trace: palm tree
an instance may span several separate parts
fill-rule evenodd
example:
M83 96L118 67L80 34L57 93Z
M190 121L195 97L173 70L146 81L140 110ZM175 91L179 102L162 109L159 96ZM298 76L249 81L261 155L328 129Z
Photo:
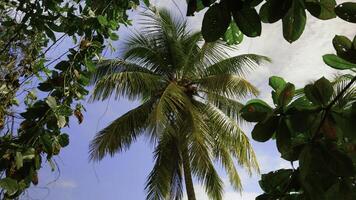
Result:
M107 154L112 156L116 153L128 149L133 142L141 135L146 135L155 147L154 153L155 163L146 183L147 200L173 199L178 200L183 196L184 179L188 200L196 200L193 185L193 175L205 188L207 193L211 199L218 200L222 199L223 189L223 184L214 166L214 162L221 164L227 173L231 184L237 190L241 190L241 182L234 161L246 168L250 174L254 170L259 171L258 164L253 150L246 135L238 126L239 111L243 105L237 99L259 93L254 86L245 79L243 75L250 69L256 66L263 61L269 61L266 57L251 54L237 56L229 58L225 51L227 47L222 43L203 43L200 33L187 31L187 21L170 15L165 9L155 12L144 13L145 17L142 32L133 34L126 43L124 51L123 59L109 60L99 63L93 79L95 85L92 100L104 100L113 95L117 98L124 97L134 100L141 100L143 104L121 116L97 134L90 146L90 155L92 160L100 160Z

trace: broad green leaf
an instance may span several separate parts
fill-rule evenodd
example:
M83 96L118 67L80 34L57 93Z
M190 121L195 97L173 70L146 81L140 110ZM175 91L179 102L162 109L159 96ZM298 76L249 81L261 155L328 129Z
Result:
M12 195L13 195L18 191L19 187L19 186L16 180L6 177L6 178L1 179L0 182L0 188L4 189L5 191L6 189L7 194L11 196Z
M356 68L356 64L343 59L336 55L332 54L326 54L328 55L324 55L323 58L324 63L325 63L331 67L337 69L341 70L345 70L349 69Z
M202 24L202 34L206 42L213 42L219 39L226 31L230 23L231 19L230 13L224 10L222 5L218 4L213 4L207 11L204 16L204 18Z
M291 43L297 40L302 34L304 30L306 22L306 14L303 6L301 1L299 0L293 0L292 5L285 16L284 16L282 20L283 24L283 35L286 40Z
M266 118L268 114L272 113L273 110L272 109L268 104L263 101L259 99L254 99L249 101L248 101L245 106L241 109L242 116L246 121L253 122L258 122L262 121Z
M101 15L97 16L97 19L99 23L103 26L106 26L108 23L107 18L105 16Z
M277 128L279 120L279 117L273 116L271 117L265 121L260 122L255 125L253 129L251 134L253 139L259 142L265 142L271 138L275 132Z
M333 45L337 52L337 55L342 58L350 62L356 63L356 50L351 46L353 46L351 40L350 41L347 37L343 36L336 35L333 40Z
M331 99L331 97L334 91L332 85L329 80L325 79L327 78L322 77L313 84L308 84L310 85L305 86L304 91L308 99L315 104L319 105L323 105L326 106Z
M335 124L337 128L338 134L340 134L343 138L347 138L351 141L356 140L356 134L354 134L356 129L356 114L354 114L350 111L336 112L337 111L333 112L332 113L332 118L335 122Z
M288 157L289 159L286 159L289 160L293 160L297 159L297 157L289 155L292 151L291 136L292 136L291 133L290 129L288 128L287 121L285 120L281 120L281 122L280 122L276 132L276 143L278 151L280 152L283 158L286 157ZM295 158L291 159L290 158L290 157L294 157Z
M342 180L338 180L338 182L337 182L333 185L326 191L326 196L325 194L326 200L345 199L356 199L356 192L353 186L349 184L348 185L347 181Z
M289 83L287 83L281 92L280 92L278 101L278 105L281 106L285 106L289 104L294 96L295 92L295 86L293 84Z
M286 84L285 80L282 78L277 76L273 76L269 78L269 85L275 90L280 90L284 88Z
M69 143L69 135L67 134L62 134L58 137L58 141L62 148L63 147L64 147L68 145Z
M292 0L270 0L265 3L262 6L259 12L260 17L262 22L267 23L273 23L281 19L285 16L287 12L290 8L291 6Z
M282 169L266 174L262 174L261 179L259 182L259 184L261 187L266 193L283 192L290 182L290 180L292 176L293 170L291 169Z
M356 50L356 34L353 40L353 49Z
M350 177L354 175L355 169L353 165L352 161L347 154L337 149L332 149L324 147L323 150L323 154L325 162L326 160L327 168L328 168L335 174L340 177Z
M50 108L55 109L57 107L57 103L55 97L51 96L48 96L46 100L46 102Z
M336 11L337 16L345 20L346 21L353 23L356 23L356 14L355 16L356 10L356 3L352 2L346 2L341 4L339 4L335 9L335 13Z
M332 42L335 49L338 53L338 54L340 53L344 53L351 49L352 48L352 44L351 39L350 41L347 37L339 35L336 35L333 39L333 41Z
M261 23L259 16L257 12L254 8L246 7L243 8L239 10L233 10L232 13L234 19L237 25L241 31L245 35L249 37L256 37L261 35L262 28Z
M334 9L336 5L336 1L334 0L306 0L305 3L307 9L313 16L323 20L331 19L336 17L336 15Z
M44 25L45 28L44 29L47 36L54 42L56 41L56 37L54 33L49 27L45 26Z
M23 157L21 152L16 152L16 158L15 156L16 164L16 168L19 169L23 167Z
M60 70L64 71L68 69L70 66L70 65L69 61L63 61L59 62L58 64L56 64L54 68Z
M232 21L231 20L229 27L228 26L227 30L224 35L224 41L228 42L227 43L227 44L232 45L240 44L242 42L243 38L243 34L239 29L236 24Z
M290 104L287 111L286 110L286 114L288 114L291 126L294 131L301 132L312 131L312 133L314 129L318 128L318 123L320 119L320 114L321 108L318 106L312 106L310 105L310 101L305 98L306 97L301 97Z

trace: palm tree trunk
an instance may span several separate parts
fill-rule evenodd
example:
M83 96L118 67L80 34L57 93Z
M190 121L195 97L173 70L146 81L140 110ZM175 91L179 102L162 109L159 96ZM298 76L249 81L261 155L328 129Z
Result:
M191 171L190 161L188 153L188 148L189 147L185 146L182 153L183 159L183 166L184 174L185 184L188 200L196 200L194 188Z

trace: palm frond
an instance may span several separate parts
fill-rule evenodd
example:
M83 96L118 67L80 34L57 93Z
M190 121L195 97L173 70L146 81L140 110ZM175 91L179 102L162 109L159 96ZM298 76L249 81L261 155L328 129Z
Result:
M215 106L220 110L226 115L236 121L242 122L240 121L243 120L240 116L240 111L244 105L240 102L233 99L228 98L224 96L220 95L216 93L210 92L205 90L204 93L205 93L207 97L207 101Z
M123 58L132 62L137 63L153 71L158 74L165 75L165 73L169 72L168 63L166 52L164 44L159 44L157 40L153 37L146 35L142 33L136 33L128 38L123 48L124 54Z
M90 146L90 160L101 160L104 156L108 154L112 156L116 153L127 149L130 147L131 143L135 141L138 136L142 134L144 130L148 127L148 119L152 110L155 100L151 99L138 107L129 111L114 121L108 126L99 132L91 143Z
M191 124L192 130L191 134L189 136L189 141L191 141L189 150L190 154L191 165L192 171L199 181L203 184L208 195L211 199L218 200L222 200L223 188L223 183L220 178L215 169L212 161L211 148L213 140L208 131L208 126L202 118L197 107L190 110L190 115L189 119Z
M167 131L164 135L159 141L154 153L155 155L155 164L147 180L145 189L147 193L146 200L180 200L182 197L182 192L183 188L182 183L182 173L181 164L182 160L179 150L179 144L177 144L178 139L168 132L175 130L166 131Z
M247 96L248 95L258 95L258 90L249 82L240 76L227 74L224 74L220 75L213 75L201 78L194 81L198 84L198 90L203 91L210 91L223 96L230 98L243 98Z
M120 72L109 74L102 76L100 80L97 81L91 98L93 100L104 100L110 97L114 94L116 99L120 97L127 97L132 100L148 95L164 86L164 81L161 76L155 74L149 73L142 71L123 71Z
M356 102L356 84L354 84L342 95L341 99L340 97L336 103L336 105L337 107L342 109L343 108L347 108L351 106L353 102ZM336 98L337 95L341 93L344 89L350 82L354 76L353 76L349 74L345 74L343 75L336 75L333 80L332 83L332 84L334 88L334 92L332 98L332 99Z
M240 128L237 123L223 113L223 112L213 105L209 103L205 104L205 111L207 116L209 116L210 131L215 139L217 145L216 149L219 149L221 144L225 144L228 148L231 155L237 160L239 164L247 169L251 174L253 170L259 171L258 163L255 154L247 136L245 134Z
M104 60L97 63L97 67L94 73L92 74L91 79L91 84L95 84L96 83L101 79L106 76L114 73L127 72L142 72L150 74L155 74L154 72L150 70L135 63L128 62L124 60L117 59L113 59L111 60Z
M206 72L207 76L225 74L230 74L234 75L245 76L248 71L256 68L256 67L264 62L271 62L271 60L267 57L254 54L245 54L233 57L222 60L206 68Z
M238 173L231 155L227 147L223 144L219 144L219 146L217 150L216 149L217 155L214 156L216 156L224 168L229 178L229 181L230 183L236 191L242 191L242 185L240 177Z
M189 103L190 101L188 97L185 93L183 88L175 83L176 82L171 82L165 89L160 96L159 99L151 116L151 124L155 124L157 130L163 130L166 126L171 124L172 121L176 121L176 122L181 120L183 115L189 108Z

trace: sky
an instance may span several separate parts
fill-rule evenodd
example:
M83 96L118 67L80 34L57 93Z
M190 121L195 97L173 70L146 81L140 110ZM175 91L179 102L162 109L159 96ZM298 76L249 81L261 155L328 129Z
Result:
M70 136L70 145L62 150L59 157L54 158L60 169L53 172L47 164L40 171L40 182L38 186L31 187L22 199L71 200L96 200L100 199L111 200L145 200L144 184L147 177L153 165L153 146L140 137L131 147L128 151L118 154L113 157L107 157L98 163L90 163L88 157L88 147L95 134L115 119L134 107L138 106L138 102L132 102L125 99L116 100L112 99L107 101L91 103L84 102L87 112L84 113L84 122L80 125L76 124L76 119L71 119L70 127L65 130ZM335 35L345 35L351 38L356 34L356 26L339 19L325 21L317 20L308 14L307 26L301 38L291 45L283 39L281 22L273 24L264 24L261 37L251 39L246 37L236 52L231 52L232 56L247 53L254 53L267 56L272 59L272 63L260 67L248 75L247 79L260 89L261 93L259 97L271 103L270 89L268 85L268 78L273 75L281 76L298 87L302 87L306 84L323 76L330 78L337 73L323 63L321 56L325 54L334 52L331 41ZM282 160L276 149L274 140L264 143L251 141L256 153L261 169L261 173L265 173L282 168L290 168L290 164ZM242 193L235 192L229 185L226 177L222 170L218 170L225 183L225 191L224 200L252 200L262 192L258 184L261 175L249 176L244 170L239 168L239 172L242 180L244 189ZM177 0L175 5L171 0L155 0L154 3L159 7L165 7L180 15L179 10L184 14L186 9L185 0ZM138 16L134 10L130 15L134 22L134 27L123 27L119 29L120 41L113 45L119 49L120 43L133 31L139 31L139 26L135 23ZM188 19L192 30L200 30L204 10L195 16ZM197 200L208 200L202 187L196 182L195 187ZM54 57L61 54L61 50L72 45L68 40L60 47L47 55ZM249 137L253 125L249 124L242 127ZM117 57L117 52L109 53L106 57Z

